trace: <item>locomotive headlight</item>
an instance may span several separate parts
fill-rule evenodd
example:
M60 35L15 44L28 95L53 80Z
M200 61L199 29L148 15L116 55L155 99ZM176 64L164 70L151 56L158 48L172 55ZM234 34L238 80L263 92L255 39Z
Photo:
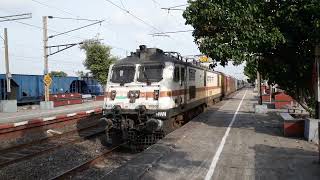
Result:
M130 98L134 97L134 92L133 91L129 91L128 94L128 98Z
M112 90L111 93L110 99L113 100L115 99L116 95L116 91L114 90Z
M159 98L159 90L154 90L154 100L158 100Z
M139 91L135 91L134 96L135 94L135 98L139 98L140 95L140 91L138 90Z

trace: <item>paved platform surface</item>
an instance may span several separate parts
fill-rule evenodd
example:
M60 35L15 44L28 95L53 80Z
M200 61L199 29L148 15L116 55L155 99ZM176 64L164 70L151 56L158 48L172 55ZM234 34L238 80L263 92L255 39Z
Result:
M55 116L61 114L74 113L80 111L84 111L93 109L98 108L102 108L103 102L104 101L92 101L81 104L72 105L57 107L52 110L42 110L38 109L32 110L21 110L15 113L0 113L0 124L9 123L13 123L20 122L36 118L43 118L51 116Z
M286 179L295 180L320 180L320 165L317 164L318 156L317 146L306 141L292 138L286 138L282 136L282 128L280 120L278 116L274 114L263 114L265 115L254 114L254 105L257 101L252 89L245 89L240 91L231 98L212 107L206 112L202 114L181 128L171 133L158 143L150 147L128 163L116 169L104 177L104 179L144 179L148 180L161 179L208 179L223 180L246 179L255 179L282 180Z

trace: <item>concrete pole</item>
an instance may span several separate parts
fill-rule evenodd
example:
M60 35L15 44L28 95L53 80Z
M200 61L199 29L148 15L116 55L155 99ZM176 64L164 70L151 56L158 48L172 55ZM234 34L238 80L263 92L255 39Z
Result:
M262 101L261 86L261 77L259 72L257 69L257 81L258 95L259 96L258 103L260 105L262 105Z
M272 99L272 93L273 91L271 83L269 86L269 92L270 98L269 96L270 99L269 100L271 105Z
M48 73L48 48L47 50L48 42L47 21L47 16L43 16L43 41L44 57L44 75L47 75ZM44 88L45 94L44 92L45 97L45 101L49 101L49 87L45 85L45 82L44 84Z
M11 81L10 83L11 76L9 66L9 58L8 45L8 41L7 28L4 28L4 37L5 53L5 60L6 76L7 92L8 94L11 93Z

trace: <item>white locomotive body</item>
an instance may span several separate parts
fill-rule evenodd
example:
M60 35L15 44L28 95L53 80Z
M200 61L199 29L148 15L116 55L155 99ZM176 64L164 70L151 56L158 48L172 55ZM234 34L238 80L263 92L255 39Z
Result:
M137 138L137 133L150 133L161 132L165 134L182 125L188 119L190 119L200 112L210 103L226 94L230 93L236 90L234 84L228 88L221 88L224 84L229 82L222 73L215 72L205 67L201 67L199 64L187 62L180 57L177 53L171 52L163 52L162 50L154 48L148 48L142 45L136 52L112 65L109 71L108 82L106 88L106 95L103 110L105 119L108 123L109 128L120 131L123 139L132 139Z

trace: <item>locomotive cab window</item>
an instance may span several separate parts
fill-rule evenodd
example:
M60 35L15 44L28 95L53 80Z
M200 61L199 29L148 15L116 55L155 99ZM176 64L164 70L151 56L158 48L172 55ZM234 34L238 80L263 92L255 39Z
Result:
M164 66L161 64L157 64L153 65L145 64L146 65L141 65L139 69L139 76L137 80L140 82L158 82L162 80L163 78L163 70Z
M112 70L112 73L111 82L116 83L128 83L133 82L135 73L135 67L133 66L114 66Z

